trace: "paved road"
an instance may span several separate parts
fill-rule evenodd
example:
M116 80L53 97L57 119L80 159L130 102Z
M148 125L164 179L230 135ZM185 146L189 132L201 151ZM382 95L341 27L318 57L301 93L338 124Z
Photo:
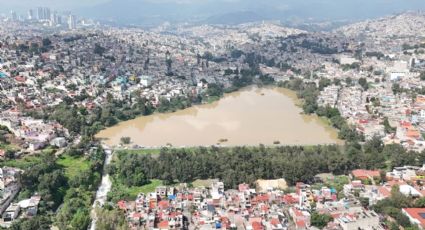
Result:
M110 164L112 160L113 152L108 146L104 145L103 146L106 155L103 170L101 183L96 193L96 197L92 207L92 211L91 214L92 218L92 222L89 228L91 230L95 230L96 228L96 216L95 209L97 205L103 206L106 202L107 194L111 189L112 185L109 174L106 173L106 167Z

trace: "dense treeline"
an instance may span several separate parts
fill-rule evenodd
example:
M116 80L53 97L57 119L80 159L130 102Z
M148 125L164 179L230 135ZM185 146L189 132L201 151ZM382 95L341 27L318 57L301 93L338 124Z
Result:
M284 178L291 184L300 181L308 182L313 180L316 174L327 172L338 174L346 174L350 171L357 168L380 169L408 164L413 165L421 165L425 160L425 153L406 152L401 145L384 145L378 138L374 138L362 146L356 143L352 143L345 147L333 145L329 146L317 146L307 147L297 146L267 147L263 146L255 147L245 147L223 148L213 147L207 148L203 147L192 149L162 149L159 156L141 155L130 153L120 153L117 160L109 169L115 178L127 186L140 186L148 183L150 179L161 179L168 183L179 182L191 182L197 179L220 178L228 188L234 188L240 183L251 183L260 178L267 179Z
M108 94L107 99L107 103L101 107L95 107L93 110L89 111L85 108L74 105L74 101L78 99L65 98L64 102L54 107L47 107L40 111L29 111L28 114L32 117L47 120L56 120L66 128L68 129L71 134L78 134L89 137L93 137L97 132L106 127L112 126L116 124L120 121L133 119L141 115L148 115L154 112L154 106L145 99L141 97L136 93L125 100L120 100L114 99L112 95Z
M101 181L101 177L105 156L103 148L97 145L92 146L85 144L83 149L77 149L73 152L89 153L85 157L88 162L89 160L89 165L88 169L78 171L77 174L67 180L67 189L64 197L64 201L61 207L57 212L55 218L55 225L61 229L79 229L83 230L87 229L90 223L90 212L97 188ZM66 154L73 154L69 152Z
M30 219L21 219L17 220L13 223L9 229L14 230L31 230L46 229L50 229L51 225L51 220L48 216L44 215L38 215L36 216L35 216Z
M334 54L338 53L338 49L334 47L330 47L327 44L314 41L310 41L306 39L299 44L298 45L303 48L311 50L312 53L324 54L325 55Z
M109 207L103 208L97 208L96 211L97 221L96 230L125 230L129 229L127 221L122 211L111 208L113 207Z
M86 230L90 222L90 212L96 189L101 179L101 170L103 166L105 156L102 147L95 144L86 143L82 142L80 145L70 148L63 153L63 157L70 157L73 159L81 159L89 162L87 169L77 171L76 174L71 177L65 174L66 169L58 163L53 153L45 154L41 157L41 161L30 166L23 174L21 179L22 183L22 190L19 195L19 199L29 198L32 194L37 193L42 196L37 217L29 219L24 219L14 222L11 228L19 230L42 229L47 229L52 223L60 229L76 229ZM68 167L78 167L78 165L71 165Z
M303 103L302 107L305 114L317 114L318 116L325 117L329 120L331 125L335 128L339 130L338 137L343 140L350 142L356 142L363 141L364 137L357 133L355 129L349 126L345 118L342 117L338 109L330 107L331 106L322 107L317 104L317 99L319 94L322 89L331 84L329 80L324 78L320 79L318 87L315 82L307 83L299 78L295 78L288 81L278 83L278 87L284 87L293 90L297 93L298 98L303 99Z
M66 185L66 180L64 172L58 164L56 164L55 159L51 154L43 154L41 163L33 165L22 174L21 179L22 188L21 195L25 194L29 195L37 193L43 197L42 201L40 203L40 207L39 209L40 213L44 213L50 210L54 210L62 203L63 199L63 193L65 189Z

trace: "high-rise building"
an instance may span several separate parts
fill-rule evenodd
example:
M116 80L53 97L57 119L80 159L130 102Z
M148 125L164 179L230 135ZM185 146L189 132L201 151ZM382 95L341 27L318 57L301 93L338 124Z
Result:
M63 19L61 15L57 15L57 24L61 25L65 24L63 22Z
M34 20L35 19L34 15L34 11L31 9L29 11L28 9L28 13L27 17L28 15L28 20Z
M44 13L44 9L42 7L38 7L37 10L37 20L43 20L45 18Z
M37 10L37 20L50 20L51 18L51 12L50 8L46 7L38 7Z
M58 23L58 15L56 11L52 13L51 12L50 19L50 26L56 26Z
M51 18L51 12L49 8L46 7L43 9L44 13L44 20L50 20Z
M17 13L16 12L12 10L10 13L11 13L11 20L13 21L17 21L18 19Z
M68 28L71 30L76 29L76 16L74 15L69 15L68 20Z

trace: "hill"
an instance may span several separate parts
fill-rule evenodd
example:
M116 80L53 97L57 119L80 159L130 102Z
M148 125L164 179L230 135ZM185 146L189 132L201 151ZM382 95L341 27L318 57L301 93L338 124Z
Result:
M269 0L265 1L249 0L204 0L200 1L190 0L109 0L111 1L92 7L88 7L78 10L78 13L99 19L109 20L124 24L151 25L159 24L166 21L179 22L204 22L221 24L226 23L231 24L252 22L254 20L261 20L266 19L270 20L293 21L299 20L304 21L347 20L362 20L362 19L379 17L397 12L402 12L408 10L412 10L425 9L425 1L421 0L394 0L390 1L384 0L323 0L319 1L315 0L305 0L301 1L297 0Z

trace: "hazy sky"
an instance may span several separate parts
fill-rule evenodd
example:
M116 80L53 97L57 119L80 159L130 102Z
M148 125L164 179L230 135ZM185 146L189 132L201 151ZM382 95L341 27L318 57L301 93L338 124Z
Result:
M0 5L2 9L6 8L11 9L11 8L18 9L27 9L33 7L44 6L48 6L55 9L62 10L66 10L78 8L87 6L91 6L109 1L110 0L0 0Z
M77 8L94 5L107 2L112 0L0 0L0 4L1 8L9 8L14 7L24 8L42 6L49 6L53 8L64 9ZM171 2L183 4L187 4L205 2L244 2L245 0L191 0L139 0L137 1L144 2L160 3L167 2ZM401 0L370 0L370 2L388 2L388 3L400 1ZM314 0L317 2L340 2L345 0ZM402 0L402 2L406 2L408 4L412 2L419 2L416 0ZM269 0L258 0L259 5L260 4ZM282 3L288 2L288 0L281 0ZM356 2L358 0L348 0L352 2Z
M0 0L0 12L5 13L12 9L17 10L22 13L26 12L30 8L34 8L40 6L46 6L56 10L69 10L79 15L93 17L97 19L112 19L117 21L132 22L148 22L152 20L159 22L166 20L173 20L177 19L186 20L192 17L199 18L218 15L225 13L241 11L249 11L254 13L265 19L277 19L282 20L292 17L305 19L307 18L337 20L338 19L357 19L372 18L410 10L425 10L425 0Z

